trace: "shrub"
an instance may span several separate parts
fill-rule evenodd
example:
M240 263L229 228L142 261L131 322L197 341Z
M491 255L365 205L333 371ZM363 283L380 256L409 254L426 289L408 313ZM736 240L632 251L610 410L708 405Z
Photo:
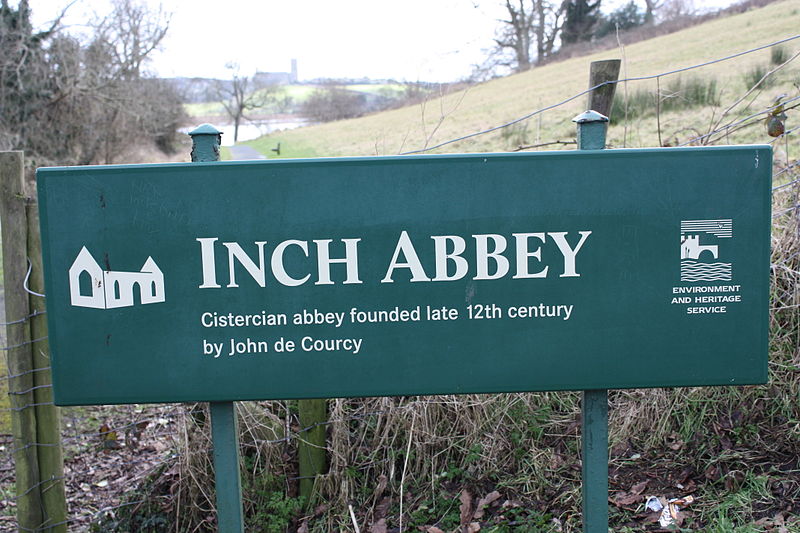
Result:
M626 119L630 120L655 114L659 110L663 112L720 105L720 97L716 79L712 78L688 77L689 78L676 77L664 86L659 94L649 90L637 90L628 94L627 99L621 91L616 92L610 118L612 122L618 122Z
M774 46L770 51L770 61L772 65L779 65L785 63L789 58L789 54L786 48L782 46Z
M775 84L775 76L771 75L767 76L769 69L767 66L762 64L763 65L755 65L742 74L742 79L744 82L747 89L751 88L758 84L760 88L766 88Z

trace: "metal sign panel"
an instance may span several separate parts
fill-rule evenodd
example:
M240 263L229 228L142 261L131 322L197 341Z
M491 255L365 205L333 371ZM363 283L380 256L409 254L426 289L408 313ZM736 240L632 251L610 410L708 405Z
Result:
M38 175L55 398L59 405L263 399L749 384L767 380L767 351L771 152L769 146L732 147L179 164L40 169Z

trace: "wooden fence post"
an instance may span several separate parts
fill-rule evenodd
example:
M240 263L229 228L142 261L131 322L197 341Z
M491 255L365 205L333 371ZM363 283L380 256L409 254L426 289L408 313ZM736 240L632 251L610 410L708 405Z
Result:
M23 152L2 152L0 156L0 207L2 219L2 236L7 334L7 354L16 482L18 527L22 531L33 530L52 533L67 532L66 503L60 435L60 412L53 404L47 326L45 317L44 292L38 207L31 199L36 195L26 187Z
M298 401L298 413L301 430L298 443L299 494L304 500L304 504L308 510L313 499L313 492L316 476L325 472L327 468L327 453L326 440L327 432L325 423L328 417L328 403L326 399L303 399Z
M9 377L8 381L13 440L13 454L15 464L17 519L20 531L38 529L42 523L42 512L38 456L36 415L34 393L34 368L32 354L29 299L23 287L27 270L27 227L24 187L24 160L22 152L0 152L0 213L2 217L2 239L4 278L7 338L6 356Z
M28 237L27 241L28 257L30 262L27 291L31 313L31 337L39 340L31 346L33 369L34 396L37 430L39 474L43 515L42 530L51 533L67 533L66 503L60 421L60 409L53 404L52 383L52 375L50 369L50 354L45 306L41 239L38 204L29 201L27 209ZM35 191L31 190L28 198L35 198Z
M589 87L591 88L609 82L616 82L618 79L621 63L619 59L597 61L590 63L590 76ZM607 117L610 117L617 83L607 83L589 93L588 104L587 109L595 111Z

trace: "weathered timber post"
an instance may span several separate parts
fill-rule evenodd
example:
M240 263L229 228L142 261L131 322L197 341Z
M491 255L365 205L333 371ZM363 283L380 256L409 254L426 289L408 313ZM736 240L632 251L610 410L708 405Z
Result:
M31 346L33 369L34 397L37 429L38 457L41 496L43 512L41 531L52 533L67 533L66 499L60 429L60 409L53 404L52 377L50 369L50 353L47 321L44 313L45 305L41 239L38 204L31 202L27 206L28 237L27 241L28 257L30 261L28 284L28 296L31 313L31 337L38 340ZM35 198L35 191L30 189L28 197Z
M605 116L610 117L621 64L621 60L617 59L597 61L590 63L590 75L589 88L598 87L589 93L587 109L596 111Z
M299 494L305 501L306 508L310 508L316 476L325 472L327 468L326 425L328 410L327 399L305 399L298 401L298 415L301 428L298 445Z
M608 533L608 391L604 389L598 390L583 390L582 395L582 513L584 533ZM572 119L577 123L578 150L604 150L608 120L607 117L591 109Z
M218 529L220 533L244 533L239 452L239 440L238 421L234 402L210 402L213 453L215 472ZM193 143L191 154L192 162L205 162L218 161L220 149L222 133L210 124L203 124L189 133Z
M25 203L23 152L0 152L0 212L2 216L2 240L5 296L7 343L6 352L8 373L10 377L8 381L13 440L12 447L15 466L18 527L20 531L34 531L42 525L42 508L38 456L36 415L34 393L34 369L31 346L30 310L28 296L23 288L27 271L27 225Z

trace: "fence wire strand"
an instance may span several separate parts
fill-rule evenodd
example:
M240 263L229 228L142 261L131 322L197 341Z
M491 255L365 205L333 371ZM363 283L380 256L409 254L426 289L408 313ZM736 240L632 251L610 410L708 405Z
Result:
M705 67L727 61L796 40L800 38L800 33L771 43L713 60L656 74L636 77L630 77L618 80L608 81L598 84L558 102L536 110L503 124L441 142L432 146L400 153L403 155L411 155L429 152L445 146L487 134L515 125L550 110L563 106L600 88L609 85L616 85L623 83L653 80Z

